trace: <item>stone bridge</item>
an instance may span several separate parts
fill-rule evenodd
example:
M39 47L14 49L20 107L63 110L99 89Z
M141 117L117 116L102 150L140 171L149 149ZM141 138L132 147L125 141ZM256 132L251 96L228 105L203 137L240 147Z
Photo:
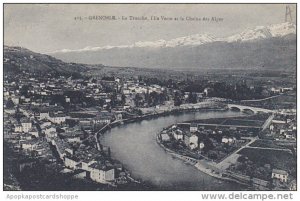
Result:
M234 109L239 110L244 112L247 111L252 111L254 113L262 112L265 113L274 113L275 111L267 109L255 107L242 105L232 104L228 104L228 108L230 109Z

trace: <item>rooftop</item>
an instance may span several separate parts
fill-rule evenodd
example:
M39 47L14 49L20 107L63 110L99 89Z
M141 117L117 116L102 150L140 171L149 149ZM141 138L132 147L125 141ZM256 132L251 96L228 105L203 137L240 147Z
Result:
M98 161L94 163L89 166L90 167L96 169L107 171L113 169L113 166L109 164L106 164L106 163L102 161Z
M284 170L274 169L273 168L272 173L284 175L288 175L288 173Z

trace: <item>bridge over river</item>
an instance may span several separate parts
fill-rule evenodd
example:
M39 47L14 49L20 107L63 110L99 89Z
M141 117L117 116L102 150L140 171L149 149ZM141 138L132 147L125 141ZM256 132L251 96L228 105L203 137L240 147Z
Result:
M228 104L228 108L231 109L235 109L239 110L243 112L244 110L244 112L247 111L251 111L255 113L261 112L268 113L275 113L275 111L273 110L271 110L263 108L248 106L244 105L232 104Z

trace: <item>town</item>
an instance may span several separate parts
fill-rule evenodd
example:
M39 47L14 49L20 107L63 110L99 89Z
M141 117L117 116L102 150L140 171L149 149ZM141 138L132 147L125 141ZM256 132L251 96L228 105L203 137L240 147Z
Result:
M201 92L194 82L184 86L182 81L175 82L170 80L157 82L151 78L104 76L100 78L82 76L78 78L70 76L47 74L41 77L36 76L32 73L24 72L19 75L6 74L4 78L4 129L5 151L13 156L7 158L8 183L14 184L5 186L9 189L29 187L36 188L43 188L40 182L42 175L33 177L36 169L43 170L40 174L61 176L66 175L69 180L89 182L94 189L121 188L132 185L147 187L143 182L132 177L130 171L125 168L121 162L111 156L111 148L102 144L100 138L106 130L118 125L169 114L187 111L210 110L229 110L229 103L235 104L239 103L241 107L249 107L243 110L247 116L242 119L230 119L195 120L191 122L173 125L163 131L159 137L165 146L193 159L194 163L204 158L212 163L221 163L237 150L244 152L252 146L249 142L259 144L255 146L264 147L267 140L270 151L273 146L279 147L295 154L296 133L295 108L267 108L276 111L269 116L258 109L268 98L264 99L260 92L270 95L274 97L288 96L295 93L293 87L274 88L274 86L261 90L252 86L248 87L244 81L235 85L221 85L217 82L208 82ZM290 157L292 165L288 169L269 169L278 165L262 164L268 173L267 177L278 178L282 182L275 187L287 189L286 183L295 183L295 164L294 157ZM246 154L240 154L235 163L225 164L226 168L222 167L223 173L217 173L220 175L230 171L247 176L247 172L239 172L241 166L254 161ZM263 101L234 101L229 98L243 98L252 94ZM222 92L222 87L227 87L227 93ZM255 108L259 110L259 114L254 115ZM233 105L232 110L240 108ZM36 178L35 182L27 181Z

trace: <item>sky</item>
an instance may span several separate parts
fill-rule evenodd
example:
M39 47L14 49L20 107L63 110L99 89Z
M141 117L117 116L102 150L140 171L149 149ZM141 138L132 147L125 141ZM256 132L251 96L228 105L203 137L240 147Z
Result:
M63 49L81 49L87 47L100 47L108 45L114 46L123 45L129 45L139 41L153 41L161 39L168 40L179 37L197 34L209 33L217 37L226 37L240 32L248 28L273 24L284 23L286 4L63 4L4 4L4 44L7 45L24 47L36 52L47 53ZM185 17L210 18L215 17L224 19L220 22L204 21L187 21ZM89 16L115 16L117 20L89 20ZM170 21L155 20L150 20L151 15L159 17L164 16L174 18ZM296 16L296 7L295 4L289 6L292 11L292 17L295 22ZM129 16L146 17L149 20L129 20ZM179 18L184 17L184 21L179 20L175 22L174 17ZM122 20L122 16L127 17L127 20ZM83 20L77 20L79 16Z

